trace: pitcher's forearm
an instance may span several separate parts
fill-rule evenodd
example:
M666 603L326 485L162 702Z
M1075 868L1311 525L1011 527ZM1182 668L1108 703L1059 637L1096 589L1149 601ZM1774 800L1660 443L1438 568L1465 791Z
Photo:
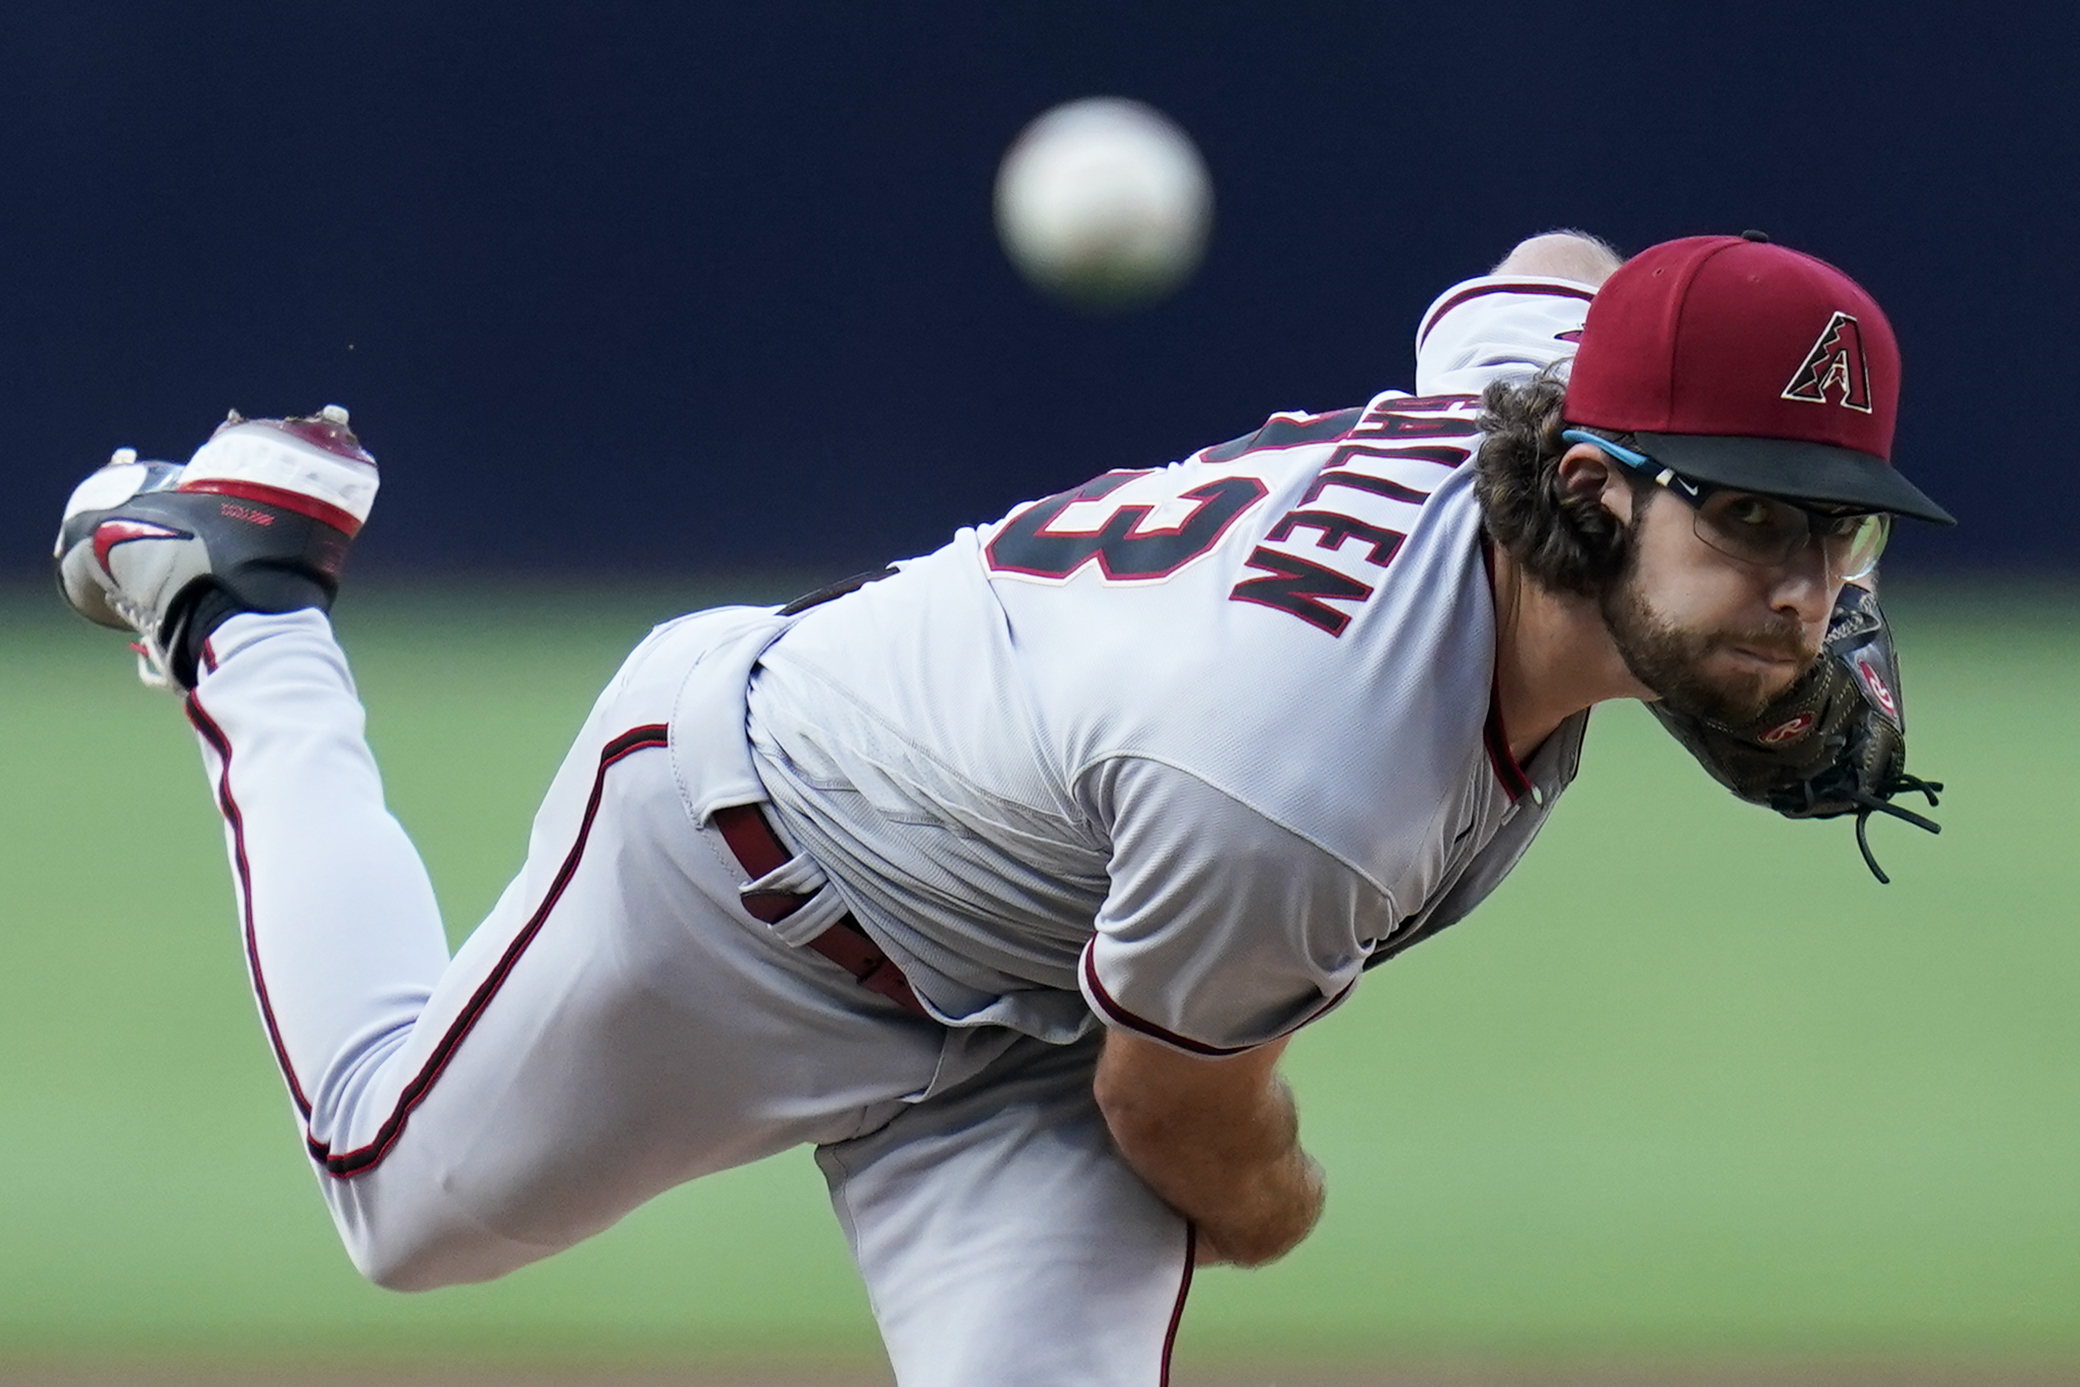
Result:
M1620 267L1624 258L1602 240L1585 232L1568 230L1535 235L1518 244L1491 273L1498 275L1535 275L1567 279L1598 287Z
M1126 1161L1157 1194L1196 1225L1213 1258L1251 1267L1277 1259L1305 1237L1320 1215L1323 1201L1322 1170L1299 1146L1297 1115L1289 1088L1275 1073L1276 1050L1235 1060L1214 1061L1146 1052L1146 1042L1133 1042L1130 1056L1126 1044L1108 1045L1107 1062L1100 1065L1098 1096L1115 1141Z
M1304 1239L1319 1219L1325 1197L1320 1166L1296 1144L1270 1159L1224 1163L1201 1153L1183 1153L1163 1142L1139 1142L1121 1148L1128 1162L1163 1199L1195 1224L1200 1234L1202 1259L1255 1267L1278 1259Z

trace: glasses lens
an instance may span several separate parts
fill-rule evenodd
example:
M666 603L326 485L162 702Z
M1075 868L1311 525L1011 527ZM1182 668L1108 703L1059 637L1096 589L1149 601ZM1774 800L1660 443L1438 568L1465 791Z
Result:
M1721 492L1712 495L1697 509L1695 527L1698 537L1715 550L1745 562L1767 566L1784 563L1797 554L1811 536L1819 539L1830 571L1844 580L1866 577L1875 569L1889 536L1891 516L1884 513L1825 516L1773 498L1743 492Z
M1889 537L1890 514L1880 513L1839 518L1826 522L1823 532L1831 567L1846 580L1860 579L1868 576L1876 567Z
M1752 493L1726 491L1712 494L1697 509L1695 527L1698 537L1711 547L1731 557L1758 565L1774 565L1788 560L1804 544L1810 532L1809 513L1788 503Z

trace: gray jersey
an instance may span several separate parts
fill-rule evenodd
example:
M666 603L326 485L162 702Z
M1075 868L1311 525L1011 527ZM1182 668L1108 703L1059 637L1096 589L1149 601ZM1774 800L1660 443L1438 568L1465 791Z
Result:
M1193 1230L1120 1155L1092 1089L1097 1017L1208 1054L1264 1042L1334 1005L1365 967L1464 912L1508 869L1573 771L1579 721L1519 769L1491 712L1494 618L1470 476L1474 388L1562 352L1587 291L1551 282L1461 286L1426 319L1416 398L1390 395L1333 415L1280 415L1253 435L1166 468L1107 476L1019 509L878 583L801 614L727 607L667 622L637 648L597 701L536 814L523 867L452 959L426 870L386 806L347 663L322 613L238 614L219 626L188 704L223 813L247 962L312 1164L355 1264L380 1284L408 1290L493 1277L591 1236L667 1187L796 1146L814 1145L901 1383L1122 1386L1163 1380L1197 1247ZM950 1026L933 1025L808 945L849 908ZM792 857L732 833L716 811L766 801ZM748 905L768 889L806 898L774 923Z
M750 742L780 825L944 1017L1066 1040L1103 1018L1198 1053L1227 1053L1277 1038L1337 1004L1369 964L1463 915L1507 873L1574 774L1584 716L1564 724L1526 768L1513 761L1493 703L1495 622L1470 459L1480 386L1569 355L1590 291L1564 281L1512 279L1457 285L1427 313L1418 339L1418 397L1390 391L1358 409L1277 415L1254 433L1160 469L1111 473L1025 507L800 618L762 654L748 696Z

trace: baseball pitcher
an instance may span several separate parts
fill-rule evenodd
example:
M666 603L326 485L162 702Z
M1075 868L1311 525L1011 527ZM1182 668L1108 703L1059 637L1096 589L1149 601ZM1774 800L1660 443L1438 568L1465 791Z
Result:
M1276 1062L1292 1034L1345 1000L1366 970L1466 916L1514 866L1573 779L1592 705L1641 698L1735 792L1798 816L1892 812L1908 777L1891 639L1867 584L1894 515L1950 519L1890 465L1900 358L1883 313L1847 275L1755 234L1670 241L1624 264L1582 235L1540 236L1435 302L1418 331L1414 388L1330 413L1291 413L1171 465L1106 473L954 536L941 550L779 608L726 607L666 622L641 643L599 698L536 816L524 868L452 959L423 866L385 804L350 670L325 616L378 480L344 413L227 423L182 467L120 454L74 493L56 550L64 596L87 618L134 632L145 676L182 694L224 822L246 963L306 1152L354 1264L380 1285L409 1290L492 1278L584 1239L675 1184L804 1144L813 1146L904 1387L1161 1383L1195 1263L1265 1264L1307 1235L1324 1196Z

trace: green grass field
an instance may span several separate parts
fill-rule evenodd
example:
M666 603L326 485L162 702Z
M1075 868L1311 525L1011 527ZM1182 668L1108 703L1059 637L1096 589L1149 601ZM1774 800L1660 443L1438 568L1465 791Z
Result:
M1872 834L1895 885L1869 880L1845 824L1793 825L1730 800L1633 706L1598 713L1583 778L1534 853L1480 916L1383 971L1291 1052L1309 1137L1332 1173L1331 1213L1313 1241L1271 1271L1204 1275L1186 1322L1188 1358L1424 1364L1886 1362L2080 1369L2080 845L2073 842L2080 630L2071 596L2051 589L1997 621L1987 593L1897 594L1916 770L1949 782L1939 840L1884 822ZM71 621L39 590L0 600L0 1369L134 1361L611 1364L782 1358L871 1360L873 1331L806 1152L675 1192L588 1245L490 1286L401 1298L360 1284L335 1244L254 1017L240 962L218 827L177 705L132 683L119 640ZM432 603L356 592L340 612L395 808L427 855L457 936L487 907L517 862L534 802L598 686L650 621L721 593L721 590L455 595Z

